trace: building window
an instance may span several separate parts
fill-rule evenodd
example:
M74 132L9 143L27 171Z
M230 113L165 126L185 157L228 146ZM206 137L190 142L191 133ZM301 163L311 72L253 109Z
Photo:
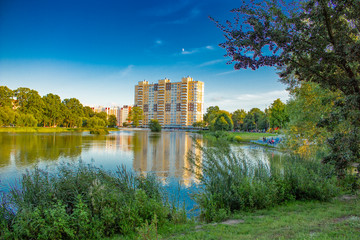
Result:
M171 110L171 104L170 103L166 103L165 106L165 110L166 112L170 112Z
M158 84L154 84L154 91L158 91Z
M157 112L157 104L154 104L153 109L154 112Z
M166 83L166 90L171 90L171 83Z
M144 110L144 112L148 112L149 108L148 104L144 104L143 112Z
M181 111L181 103L177 103L176 106L176 111Z
M193 103L189 103L188 106L188 111L194 111L194 104Z

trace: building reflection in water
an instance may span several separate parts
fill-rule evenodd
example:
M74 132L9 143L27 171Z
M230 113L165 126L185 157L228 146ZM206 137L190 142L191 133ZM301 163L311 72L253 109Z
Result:
M155 172L164 182L167 177L179 179L186 186L190 184L194 179L192 172L185 170L190 167L187 157L188 150L196 151L200 151L194 148L192 136L188 133L182 132L164 132L160 134L159 133L143 132L135 132L133 137L134 151L133 169L141 173L145 174L148 172Z

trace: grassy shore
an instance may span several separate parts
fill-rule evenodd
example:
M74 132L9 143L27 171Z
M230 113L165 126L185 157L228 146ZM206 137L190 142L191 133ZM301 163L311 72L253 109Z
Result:
M0 127L0 132L17 133L44 133L63 132L78 132L89 131L92 129L86 128L72 128L54 127ZM106 130L111 131L118 131L118 129L116 128L109 128Z
M203 131L198 133L202 134L205 138L212 140L211 139L215 140L224 139L225 139L231 142L240 142L238 143L245 142L249 142L253 140L258 140L263 138L264 137L269 138L274 137L279 135L277 134L269 133L265 133L245 132L235 132L215 131L216 132L208 131Z
M200 225L194 222L186 225L180 225L167 228L165 232L158 233L165 239L360 239L360 201L359 196L344 196L328 202L322 202L314 201L306 202L298 201L279 206L266 210L260 210L252 212L245 212L233 215L231 221L225 221L221 223ZM113 238L117 240L122 238Z

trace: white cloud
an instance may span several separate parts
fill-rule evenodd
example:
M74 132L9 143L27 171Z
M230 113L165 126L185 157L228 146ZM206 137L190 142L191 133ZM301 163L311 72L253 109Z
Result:
M201 52L212 50L214 50L214 47L209 45L207 46L198 48L190 49L192 50L187 50L184 48L182 48L181 55L188 55Z
M219 63L227 61L226 59L219 59L215 60L209 61L203 63L197 66L199 67L203 67L216 64Z
M213 106L217 105L222 109L232 112L238 109L243 109L247 111L253 108L258 108L262 110L271 105L273 101L279 98L284 102L285 102L289 99L289 95L288 91L284 90L279 90L275 91L266 92L258 93L248 93L237 95L231 95L233 96L225 95L221 95L218 93L212 93L205 97L206 107Z

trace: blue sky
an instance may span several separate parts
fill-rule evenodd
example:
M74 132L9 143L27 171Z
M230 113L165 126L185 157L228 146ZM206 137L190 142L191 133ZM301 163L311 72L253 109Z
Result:
M37 90L42 96L48 93L58 94L62 99L73 97L77 98L85 105L94 106L100 105L107 106L133 104L134 98L134 86L139 81L146 80L153 82L166 77L175 82L186 76L205 82L205 107L216 105L225 110L232 111L239 109L249 110L254 107L263 109L278 98L285 102L288 97L286 86L278 82L278 77L274 68L262 68L258 70L234 70L232 64L226 64L230 59L223 56L227 53L217 45L224 41L223 34L208 17L223 21L234 17L230 10L239 6L239 1L227 0L217 1L211 0L132 1L101 0L0 0L0 85L5 85L12 89L26 87Z

